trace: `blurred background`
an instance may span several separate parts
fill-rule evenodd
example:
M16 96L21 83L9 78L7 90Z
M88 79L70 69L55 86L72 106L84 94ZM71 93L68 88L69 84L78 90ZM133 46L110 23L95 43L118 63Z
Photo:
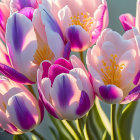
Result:
M123 35L124 31L120 23L119 19L118 19L121 14L126 13L131 13L134 17L136 13L136 0L107 0L108 4L109 14L109 28L113 28L111 29L118 32ZM45 116L43 122L37 129L43 136L47 138L47 140L52 140L51 134L48 128L48 126L52 125L47 115L47 112L45 112ZM136 112L134 117L133 128L132 128L135 140L140 140L140 102L137 107ZM12 135L6 133L1 130L0 131L0 140L12 140ZM105 112L108 116L109 118L110 110L110 105L109 105L102 103L101 104ZM35 86L34 88L36 88Z

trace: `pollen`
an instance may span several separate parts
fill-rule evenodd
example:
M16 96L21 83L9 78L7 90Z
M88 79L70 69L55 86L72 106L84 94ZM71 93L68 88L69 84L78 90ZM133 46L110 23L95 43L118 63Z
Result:
M37 34L37 38L38 46L34 55L34 63L39 65L42 61L46 60L50 60L50 62L53 58L54 60L54 54L47 43L43 41L37 33L35 34Z
M101 70L102 74L102 79L105 85L112 84L118 86L116 87L120 87L121 81L121 75L122 77L121 73L124 68L125 65L124 64L118 65L116 62L117 55L111 55L110 63L111 63L109 67L104 60L102 61L103 67Z
M93 24L93 18L89 16L91 15L87 12L88 13L83 14L85 13L81 13L79 16L79 14L76 16L71 17L71 20L72 24L71 22L70 26L73 25L79 25L88 32L90 32L91 29Z

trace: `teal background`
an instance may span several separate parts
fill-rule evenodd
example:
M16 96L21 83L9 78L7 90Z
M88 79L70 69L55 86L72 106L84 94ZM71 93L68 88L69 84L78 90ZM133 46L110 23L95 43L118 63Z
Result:
M121 14L126 13L130 13L134 16L135 16L136 8L136 0L107 0L108 4L109 14L110 19L109 22L109 28L111 28L116 31L122 34L124 33L124 31L118 19ZM140 140L140 102L139 104L136 111L134 119L133 128L133 132L135 139L136 140ZM49 140L53 139L52 138L50 134L50 130L49 132L48 126L51 125L50 120L48 118L47 113L45 113L45 120L44 118L43 123L36 129ZM10 135L1 131L0 132L0 140L12 140L12 135ZM109 105L102 103L102 106L109 118L110 110L110 105Z

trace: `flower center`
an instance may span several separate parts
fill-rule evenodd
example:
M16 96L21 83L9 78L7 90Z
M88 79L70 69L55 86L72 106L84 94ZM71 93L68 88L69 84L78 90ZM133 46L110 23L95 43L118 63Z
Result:
M120 81L121 77L121 72L123 69L125 65L124 64L118 65L116 62L117 55L111 55L112 58L110 60L111 65L109 66L107 66L106 61L105 63L103 59L102 63L104 68L101 69L102 74L103 72L102 79L105 85L112 84L118 86L116 87L120 87L121 79Z
M87 12L88 13L83 14L82 12L81 15L76 15L78 16L71 17L72 24L69 25L79 25L88 32L90 32L91 29L93 24L93 18L89 16L91 15Z
M34 55L34 63L39 65L42 61L46 60L50 60L50 61L54 58L54 54L49 47L47 43L43 41L37 32L36 31L37 37L38 46Z

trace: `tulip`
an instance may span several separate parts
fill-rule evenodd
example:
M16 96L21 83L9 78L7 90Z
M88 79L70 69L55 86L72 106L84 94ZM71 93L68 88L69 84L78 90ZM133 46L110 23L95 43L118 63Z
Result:
M94 95L88 72L86 70L83 64L76 56L71 56L71 61L65 60L67 59L61 58L57 59L52 65L50 61L43 61L40 66L37 72L37 82L39 94L48 112L53 116L58 119L75 120L73 119L81 118L85 113L89 111L89 110L93 105L94 99Z
M95 43L102 30L108 26L108 10L106 0L81 0L75 1L77 0L69 1L59 0L51 1L47 1L43 0L41 6L40 4L41 15L43 23L45 26L46 30L51 27L51 30L56 31L54 30L58 28L58 26L62 29L56 32L61 35L60 36L64 35L66 43L70 42L70 47L72 51L76 51L77 52L86 50L89 47ZM59 24L53 24L57 22ZM49 29L48 33L48 35L50 31Z
M119 103L124 104L128 103L132 101L138 100L140 96L140 88L138 82L139 74L137 74L139 70L140 66L140 36L137 31L136 29L131 30L127 31L122 37L119 33L112 31L111 29L107 29L102 32L102 33L98 40L96 45L91 49L88 49L87 55L86 57L86 61L88 69L92 77L92 79L94 90L97 96L102 100L108 103L113 104Z
M69 58L70 51L66 49L66 51L63 49L69 47L69 45L64 46L64 43L62 39L59 35L47 36L45 31L44 28L39 28L40 22L38 25L38 21L40 17L36 17L36 15L33 19L33 22L28 18L24 15L19 13L13 13L8 19L6 29L6 43L8 51L7 53L6 49L4 53L2 56L5 61L0 61L0 69L1 73L2 73L9 78L17 82L27 84L32 84L36 82L36 75L37 69L42 61L45 60L49 60L53 63L57 58L61 57L66 56L66 58ZM52 40L56 39L56 41L55 42ZM7 63L11 63L8 66ZM9 60L11 62L7 62Z
M125 31L132 29L134 27L136 27L139 32L140 32L140 0L137 0L136 15L136 17L135 17L129 13L127 13L120 15L119 20L120 18L120 21Z
M16 83L4 77L1 77L0 80L0 122L0 128L1 128L7 132L13 134L21 134L28 131L32 131L35 127L39 125L42 120L44 114L44 110L42 105L37 100L24 86Z

